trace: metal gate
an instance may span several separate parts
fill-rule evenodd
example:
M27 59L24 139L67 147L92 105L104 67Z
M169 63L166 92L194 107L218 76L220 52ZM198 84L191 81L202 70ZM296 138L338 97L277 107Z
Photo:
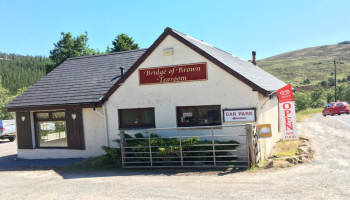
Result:
M215 126L186 127L166 128L161 128L134 130L120 131L121 140L122 164L123 168L159 168L204 167L220 167L247 168L253 163L250 154L255 151L250 150L248 145L252 143L253 131L253 124L241 124L237 125Z

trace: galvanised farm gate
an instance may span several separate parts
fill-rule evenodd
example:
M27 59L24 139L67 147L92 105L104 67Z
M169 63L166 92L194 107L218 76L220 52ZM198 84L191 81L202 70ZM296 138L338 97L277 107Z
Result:
M242 168L247 168L256 163L258 149L254 125L252 124L237 124L239 125L215 126L185 127L167 128L160 128L122 131L120 132L121 140L120 142L122 154L122 162L123 168L159 168L204 167L219 167Z

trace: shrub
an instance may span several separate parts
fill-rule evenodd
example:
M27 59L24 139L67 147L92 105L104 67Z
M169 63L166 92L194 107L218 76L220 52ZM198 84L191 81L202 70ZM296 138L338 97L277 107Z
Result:
M328 90L326 93L326 97L327 103L335 101L334 100L334 90Z
M320 82L320 85L325 86L327 86L327 82L328 81L324 80Z
M308 78L304 80L303 82L304 86L306 84L310 84L310 78L309 80Z
M325 106L327 103L325 99L318 99L314 102L312 102L312 107L315 108L319 108Z
M102 148L106 153L106 154L101 156L100 159L104 164L118 166L116 167L121 167L122 165L122 161L121 150L120 148L116 148L104 146L102 146Z
M334 86L335 85L335 81L334 78L330 77L329 79L328 77L328 86Z
M309 93L304 93L296 92L294 95L295 106L296 112L299 112L301 110L306 109L310 107L311 98Z
M316 88L312 93L311 91L311 107L316 108L324 106L327 102L326 101L326 96L324 92L324 89L321 87Z

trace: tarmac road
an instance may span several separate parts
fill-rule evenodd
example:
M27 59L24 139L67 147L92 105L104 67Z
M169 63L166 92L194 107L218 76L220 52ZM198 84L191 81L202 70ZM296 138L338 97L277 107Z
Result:
M324 117L319 114L309 119L299 126L299 133L310 137L316 149L316 154L313 162L286 169L263 170L255 173L251 172L226 173L212 172L176 172L163 170L145 171L114 171L98 172L62 173L58 170L18 171L0 171L0 188L7 188L0 193L0 199L163 199L252 199L350 199L350 132L344 129L345 125L338 121L338 116L334 117ZM339 119L348 120L347 116L341 115Z
M338 121L341 126L345 129L349 130L350 132L350 115L345 114L339 115L329 116L332 117Z

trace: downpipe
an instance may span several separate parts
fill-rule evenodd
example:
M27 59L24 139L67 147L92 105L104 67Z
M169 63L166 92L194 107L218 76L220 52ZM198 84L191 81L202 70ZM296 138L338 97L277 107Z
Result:
M109 141L108 123L107 119L106 106L103 104L105 103L104 100L104 96L103 96L101 97L100 97L99 101L103 102L102 103L102 107L103 113L102 113L96 109L96 106L97 102L94 106L93 109L97 114L103 118L104 118L105 130L106 142L106 146L108 147L110 146Z

